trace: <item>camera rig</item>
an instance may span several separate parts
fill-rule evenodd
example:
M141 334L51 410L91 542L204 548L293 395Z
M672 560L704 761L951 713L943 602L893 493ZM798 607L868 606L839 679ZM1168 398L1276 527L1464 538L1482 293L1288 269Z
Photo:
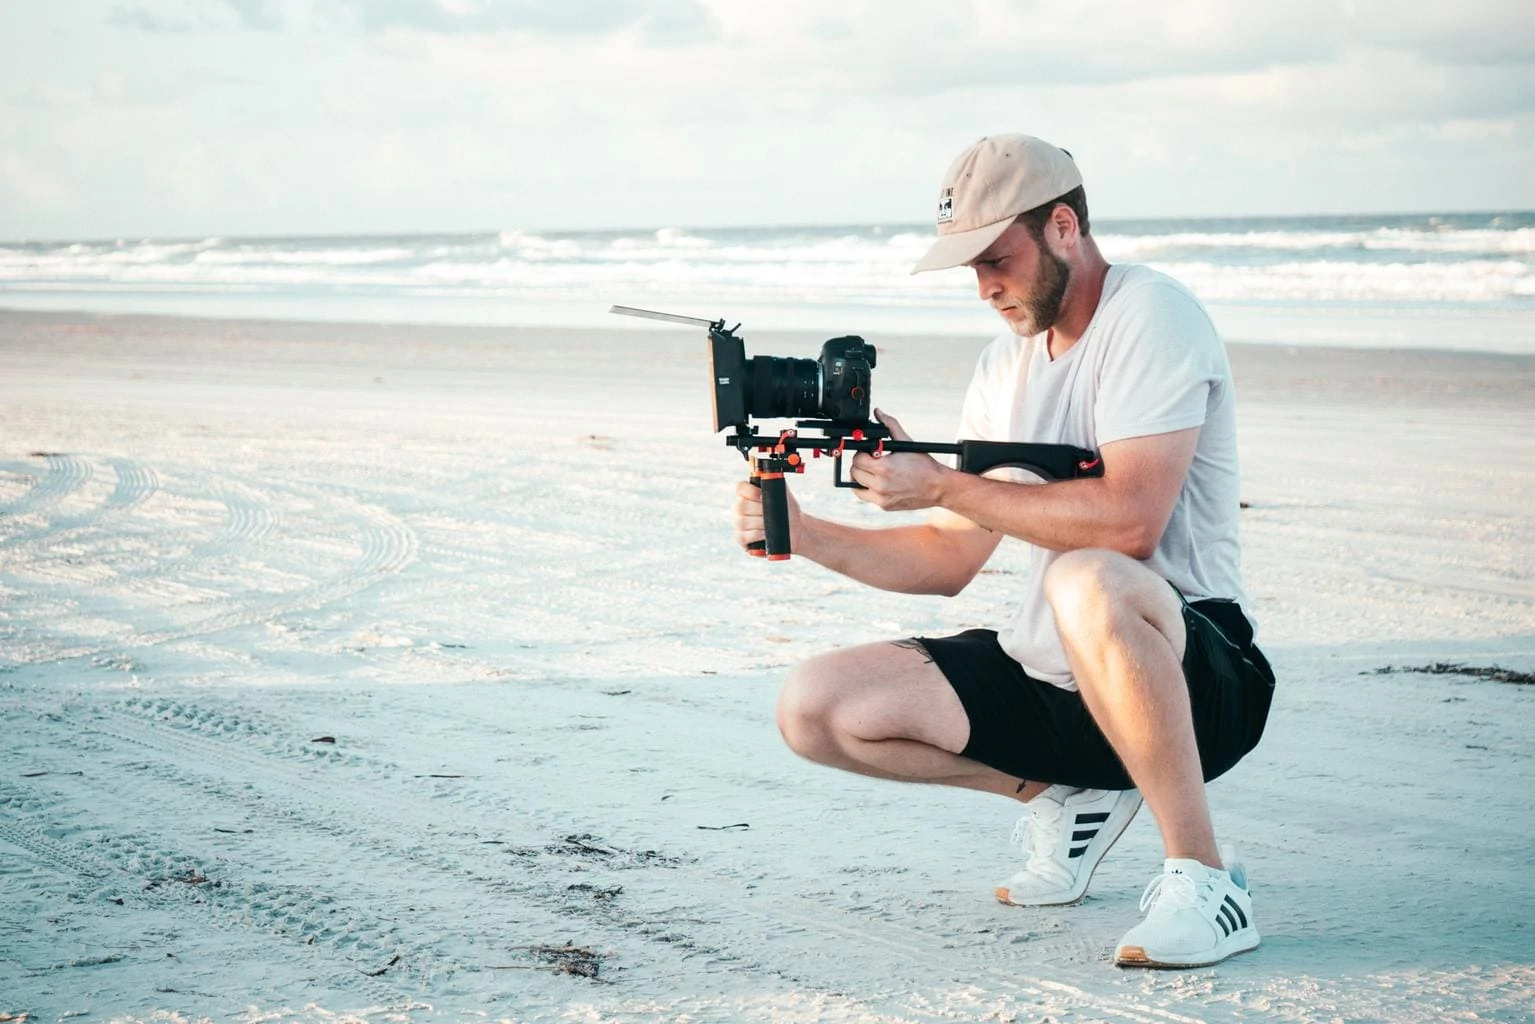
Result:
M738 324L727 329L725 319L711 320L616 305L609 312L705 328L709 337L715 431L730 430L724 441L751 464L750 481L762 489L765 541L751 545L749 553L772 560L787 560L791 550L785 474L805 471L805 453L832 458L834 486L861 489L861 485L843 473L843 457L850 453L912 453L954 455L959 470L976 474L1003 467L1018 467L1048 480L1103 476L1102 460L1095 451L1063 444L961 440L953 443L893 440L888 429L870 417L870 388L877 351L861 338L850 336L827 340L819 360L757 356L747 359ZM765 434L753 419L793 418L794 426Z

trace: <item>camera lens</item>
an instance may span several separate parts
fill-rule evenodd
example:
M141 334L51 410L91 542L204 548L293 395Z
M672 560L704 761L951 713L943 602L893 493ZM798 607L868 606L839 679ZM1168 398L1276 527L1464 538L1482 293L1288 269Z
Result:
M747 414L760 418L820 416L821 382L820 366L818 360L757 356L750 359L751 399Z

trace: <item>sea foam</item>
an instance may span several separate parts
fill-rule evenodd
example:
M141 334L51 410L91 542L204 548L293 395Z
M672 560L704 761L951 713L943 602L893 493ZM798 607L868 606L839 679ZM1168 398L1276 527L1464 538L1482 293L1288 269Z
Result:
M967 270L912 276L908 270L932 241L931 230L910 224L819 227L566 232L512 229L492 233L251 239L223 238L8 243L0 246L0 305L75 305L83 308L347 318L365 300L371 317L537 323L596 323L609 302L683 305L685 312L711 316L733 309L751 309L762 326L971 331L993 327ZM1535 313L1535 214L1508 213L1391 217L1334 217L1200 221L1097 221L1093 233L1110 261L1146 263L1185 282L1210 305L1280 304L1299 309L1325 309L1342 303L1388 315L1403 304ZM196 298L195 311L166 298L178 295ZM238 296L238 306L219 307L219 295Z

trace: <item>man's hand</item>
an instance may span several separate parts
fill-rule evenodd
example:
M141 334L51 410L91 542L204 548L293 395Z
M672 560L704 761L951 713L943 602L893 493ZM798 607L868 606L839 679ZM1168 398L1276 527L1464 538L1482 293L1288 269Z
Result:
M765 540L763 507L761 491L759 487L747 481L740 481L736 487L736 496L732 510L732 519L736 541L745 549L752 543ZM802 553L803 532L806 518L801 512L797 502L786 486L786 495L791 553Z
M928 455L917 453L886 453L876 456L870 453L859 453L853 458L849 472L850 477L866 489L852 492L859 498L886 510L914 510L932 507L940 503L941 488L945 478L956 471L944 466ZM910 437L894 418L880 410L875 410L875 418L890 431L892 440L910 441Z

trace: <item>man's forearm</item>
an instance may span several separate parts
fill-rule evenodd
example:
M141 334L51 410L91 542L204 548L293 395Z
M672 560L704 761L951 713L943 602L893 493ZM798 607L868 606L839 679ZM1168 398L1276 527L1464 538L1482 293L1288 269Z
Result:
M888 591L913 594L956 595L973 577L978 566L970 564L970 558L939 530L926 524L874 529L859 528L805 515L795 536L794 553L864 584Z
M1187 479L1200 432L1198 426L1123 439L1104 444L1099 451L1106 470L1102 477L1065 480L1036 485L1020 484L959 472L923 455L900 453L877 457L862 452L854 458L849 474L865 489L855 492L860 499L888 510L913 510L938 506L980 527L1058 552L1095 547L1118 551L1137 559L1148 559L1155 551Z
M1104 548L1119 551L1138 559L1150 557L1160 537L1150 535L1147 516L1137 510L1103 478L1069 480L1036 485L996 480L951 470L942 477L937 504L984 527L1047 549L1063 551L1087 548Z

